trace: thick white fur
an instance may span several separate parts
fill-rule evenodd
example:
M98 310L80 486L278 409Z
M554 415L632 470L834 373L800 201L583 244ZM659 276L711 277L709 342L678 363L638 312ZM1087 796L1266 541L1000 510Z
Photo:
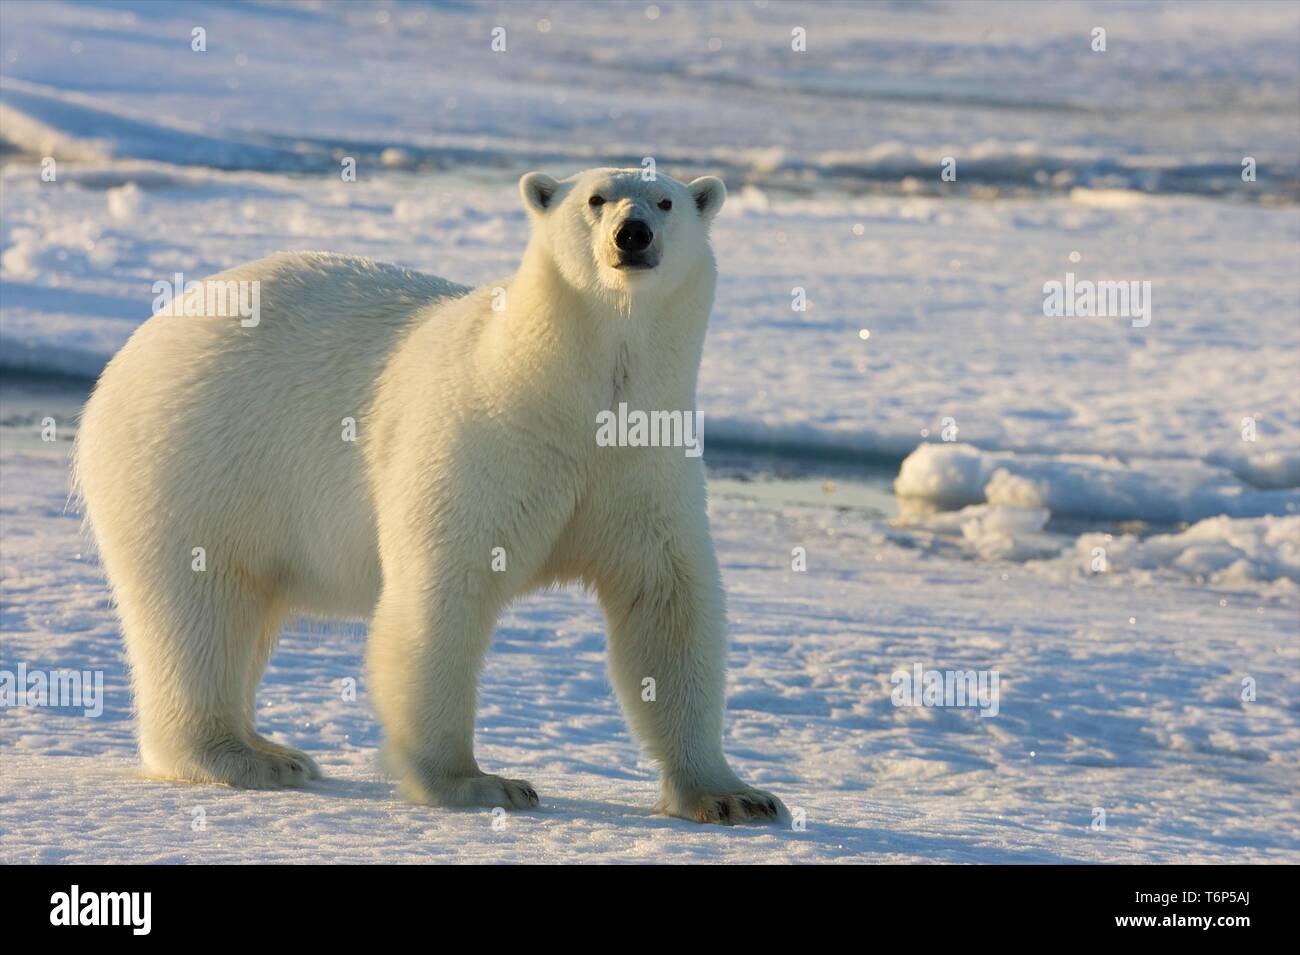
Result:
M725 662L724 601L707 521L703 464L677 448L596 446L597 413L626 401L632 410L691 410L716 273L707 227L726 195L717 179L642 181L640 172L596 168L561 182L533 172L519 182L533 231L518 272L478 290L368 260L323 254L282 253L223 273L219 279L261 282L261 323L243 328L238 318L154 315L109 364L84 411L77 451L77 478L121 615L133 675L142 759L151 775L256 787L294 785L319 774L311 759L256 734L253 697L282 622L290 612L370 617L369 689L385 728L390 763L411 799L432 804L525 807L538 803L531 785L481 772L472 753L477 679L498 615L510 601L535 588L576 579L593 588L608 618L611 676L633 730L662 769L661 812L704 822L787 818L779 799L741 784L721 752ZM652 224L658 267L633 273L614 268L614 230L633 213ZM341 439L346 417L358 421L355 444ZM206 548L206 571L191 569L194 547ZM506 571L491 569L496 547L506 550ZM496 286L506 289L504 311L491 308ZM655 680L655 701L641 700L646 677Z

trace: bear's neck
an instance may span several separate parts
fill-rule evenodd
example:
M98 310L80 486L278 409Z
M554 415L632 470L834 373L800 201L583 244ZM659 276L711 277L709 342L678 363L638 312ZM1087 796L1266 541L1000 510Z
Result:
M505 309L494 315L482 338L480 356L485 370L499 382L506 378L535 394L549 394L557 401L575 402L582 414L608 409L621 400L643 411L694 409L696 383L708 317L713 301L714 275L712 261L701 261L699 268L672 297L655 299L580 292L568 283L545 251L530 245L519 271L505 284Z

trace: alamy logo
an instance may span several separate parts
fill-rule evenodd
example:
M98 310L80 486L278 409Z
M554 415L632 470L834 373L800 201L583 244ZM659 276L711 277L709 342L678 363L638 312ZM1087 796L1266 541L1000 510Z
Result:
M629 411L626 402L620 402L617 414L610 410L599 411L596 417L597 428L596 442L599 447L682 447L686 457L699 457L702 453L703 414L692 411Z
M151 892L81 892L78 885L73 884L69 892L54 893L51 897L50 923L55 926L131 926L135 935L148 935L151 930Z
M154 293L153 312L157 314L191 317L210 317L239 318L242 327L251 328L260 324L260 281L225 281L209 280L185 282L183 273L174 273L173 282L159 281L151 286Z
M895 706L945 707L978 707L981 717L992 717L998 714L1000 707L999 689L1000 677L999 671L953 671L927 670L918 662L911 670L898 670L891 675L891 683L894 687L890 697Z
M28 669L25 663L19 663L16 670L0 669L0 708L23 707L81 708L86 716L97 717L103 713L103 671L82 671L62 670L50 672Z
M1111 317L1130 318L1132 327L1144 328L1150 324L1152 307L1151 281L1106 281L1076 280L1073 272L1067 272L1064 283L1054 280L1046 282L1042 288L1044 296L1043 313L1045 317Z

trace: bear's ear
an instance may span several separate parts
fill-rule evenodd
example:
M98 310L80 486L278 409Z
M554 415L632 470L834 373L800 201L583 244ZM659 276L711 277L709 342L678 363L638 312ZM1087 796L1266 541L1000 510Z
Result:
M716 177L707 176L695 179L687 187L699 213L706 222L712 219L722 207L726 197L726 191L724 183Z
M542 213L548 208L559 187L557 180L543 173L534 171L526 174L520 179L519 184L520 193L526 209L534 213Z

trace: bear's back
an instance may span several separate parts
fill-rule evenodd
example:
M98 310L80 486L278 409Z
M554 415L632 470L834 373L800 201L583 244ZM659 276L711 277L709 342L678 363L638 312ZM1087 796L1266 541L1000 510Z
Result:
M467 294L472 289L439 277L360 257L318 252L282 252L234 268L213 277L208 282L258 282L261 313L257 326L266 321L268 341L286 345L300 332L327 337L327 341L372 343L387 330L402 331L432 304ZM256 336L246 336L252 344Z

